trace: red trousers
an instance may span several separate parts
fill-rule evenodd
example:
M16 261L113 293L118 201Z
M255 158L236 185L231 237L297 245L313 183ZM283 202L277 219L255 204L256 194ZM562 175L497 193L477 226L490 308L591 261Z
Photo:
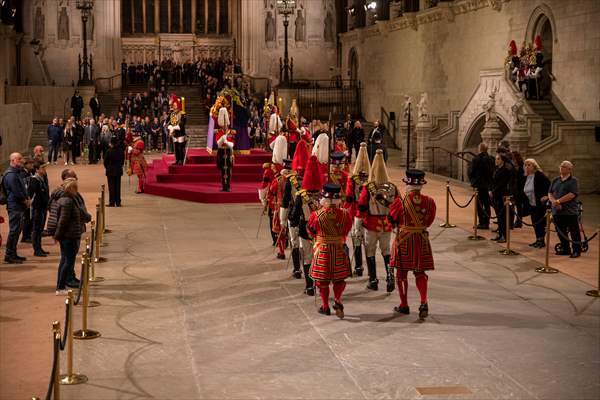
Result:
M329 282L321 281L317 281L316 284L320 291L320 295L322 302L323 308L324 310L329 309L329 292L330 294L329 286ZM333 283L334 301L341 304L342 303L341 298L342 294L345 289L346 285L346 281L338 281Z
M137 175L138 179L138 183L137 190L138 193L143 192L144 187L145 177L144 175L140 174L141 175Z
M401 307L405 307L408 306L407 298L408 284L408 278L407 280L408 270L398 270L396 276L396 280L401 303L400 304ZM427 293L428 287L427 285L428 277L423 271L414 273L416 281L416 285L418 290L420 294L420 298L421 304L427 303Z

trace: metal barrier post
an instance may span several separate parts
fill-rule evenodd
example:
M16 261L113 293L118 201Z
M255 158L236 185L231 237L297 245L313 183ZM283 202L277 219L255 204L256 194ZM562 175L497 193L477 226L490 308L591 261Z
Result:
M596 297L600 297L600 237L598 240L598 252L599 250L598 259L598 284L597 289L587 291L586 294L587 296ZM600 232L600 225L598 227L598 231L596 232Z
M53 380L53 400L60 400L60 387L59 383L60 349L60 345L59 346L56 357L56 367L52 378ZM61 339L60 322L54 320L53 325L53 345L57 340L60 344Z
M106 279L95 275L95 265L94 258L91 257L92 256L90 246L90 239L88 236L86 239L86 245L85 249L86 253L90 256L90 270L89 282L102 282ZM95 223L93 220L91 223L91 237L93 243L96 233Z
M449 216L450 196L450 182L448 179L446 186L446 218L445 223L441 224L440 223L440 227L445 228L453 228L457 226L453 224L450 224L449 220Z
M536 268L535 271L539 273L558 273L559 270L549 266L550 242L550 233L551 229L552 217L551 210L547 210L545 215L546 221L546 230L545 237L546 245L545 262L544 266Z
M518 253L510 249L511 242L510 227L510 212L512 204L511 200L511 196L504 196L505 206L505 221L506 227L505 225L506 232L505 237L506 235L506 248L502 250L499 250L499 253L503 255L517 255Z
M106 228L106 189L104 184L102 184L101 187L101 193L102 203L101 201L102 207L102 234L109 233L113 232L112 231Z
M88 380L87 376L73 373L73 310L73 291L69 289L66 301L68 309L68 323L65 329L67 329L67 373L60 376L60 384L65 385L74 385L84 383Z
M88 283L89 257L84 252L84 256L81 262L85 264L83 269L86 275L87 276L80 278L83 284L82 293L83 298L82 319L82 329L74 332L73 335L75 339L86 340L98 338L101 334L97 331L88 329L87 325L88 307L89 302Z
M478 228L477 230L478 222L478 193L476 187L474 190L474 206L473 227L473 235L468 236L468 240L473 240L477 241L486 239L482 236L478 235Z
M98 203L96 206L96 228L94 240L95 240L94 245L94 263L101 263L106 261L106 259L100 256L100 244L101 236L100 221L101 215L100 206Z

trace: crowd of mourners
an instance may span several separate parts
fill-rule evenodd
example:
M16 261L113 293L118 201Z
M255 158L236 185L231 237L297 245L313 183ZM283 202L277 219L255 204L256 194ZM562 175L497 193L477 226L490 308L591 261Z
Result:
M572 175L573 163L565 160L559 164L559 175L551 180L542 169L536 160L532 158L524 159L518 151L511 150L509 141L502 140L494 158L488 154L488 147L484 142L479 145L479 152L472 161L469 172L470 183L478 192L478 229L490 229L491 207L495 212L497 224L497 236L493 239L499 243L506 243L507 229L522 228L524 222L523 218L529 216L537 239L529 245L535 248L544 248L547 244L545 240L547 223L545 216L547 209L551 209L553 219L560 241L557 254L578 258L581 254L581 237L579 224L580 204L578 179ZM510 201L508 219L506 203L509 197Z

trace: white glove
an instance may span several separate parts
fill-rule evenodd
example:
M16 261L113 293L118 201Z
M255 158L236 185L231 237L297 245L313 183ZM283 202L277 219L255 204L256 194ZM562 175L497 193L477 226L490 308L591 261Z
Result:
M363 233L363 221L361 218L355 217L354 220L352 232L354 237L360 237Z
M282 227L287 228L288 222L288 217L287 219L288 213L288 209L286 208L281 207L279 210L279 214L280 222Z

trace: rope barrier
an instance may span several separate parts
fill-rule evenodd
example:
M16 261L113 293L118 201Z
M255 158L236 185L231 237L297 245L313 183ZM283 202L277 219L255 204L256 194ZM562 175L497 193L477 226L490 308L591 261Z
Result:
M450 223L449 218L450 198L450 183L449 179L446 183L446 219L444 223L439 225L441 226L439 227L446 228L453 228L457 226L455 225Z
M456 206L462 209L467 208L471 203L475 197L475 195L474 193L465 205L462 205L458 204L458 203L454 197L452 192L450 188L449 189L449 195L452 200Z
M478 198L478 203L483 213L490 221L495 220L497 220L497 216L492 216L486 212L484 205L482 203L480 198ZM492 208L490 204L490 209Z
M556 232L559 236L571 243L571 244L579 246L586 245L595 238L597 237L599 232L597 231L590 237L585 240L581 241L575 241L569 238L568 235L561 231L555 223Z
M600 239L598 242L598 283L596 288L597 289L585 291L587 296L596 297L600 297ZM599 225L596 234L600 231L600 227Z

